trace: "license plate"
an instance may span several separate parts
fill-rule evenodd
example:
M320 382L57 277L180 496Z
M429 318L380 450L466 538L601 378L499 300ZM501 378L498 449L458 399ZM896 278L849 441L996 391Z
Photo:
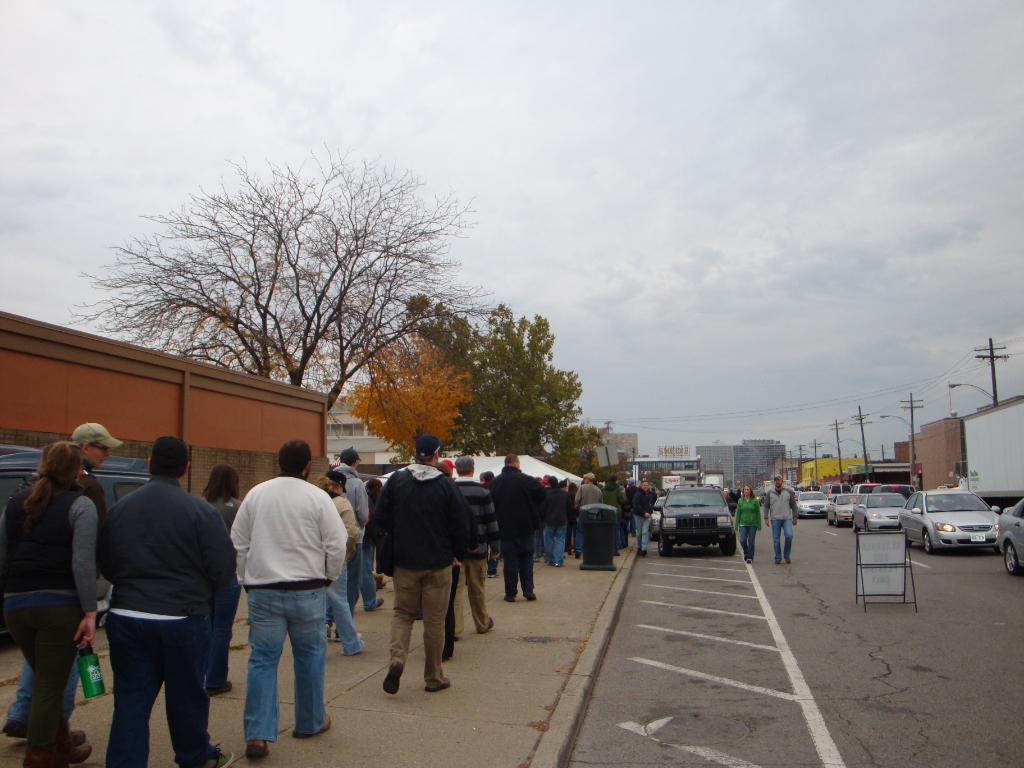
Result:
M983 533L971 533L970 538L971 542L985 542L987 536Z

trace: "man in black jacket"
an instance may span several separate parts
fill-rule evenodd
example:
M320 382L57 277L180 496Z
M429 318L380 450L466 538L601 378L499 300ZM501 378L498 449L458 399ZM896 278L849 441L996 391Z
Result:
M148 765L150 712L160 688L164 687L166 714L177 764L218 768L234 759L211 745L208 731L209 699L204 687L209 628L208 618L210 595L227 587L235 570L235 551L221 515L213 506L181 489L178 481L188 470L188 447L177 437L160 437L154 442L149 463L151 478L148 484L119 501L109 510L99 537L98 550L100 569L113 585L111 608L105 625L115 681L113 717L105 764L111 768L142 767Z
M533 549L534 533L540 526L538 506L546 499L546 491L538 480L521 472L519 458L514 453L505 456L505 465L502 471L492 482L489 489L495 506L501 540L501 552L504 565L505 593L504 599L509 602L515 602L519 583L527 600L536 600L533 579Z
M451 592L452 565L466 556L469 537L469 521L462 495L452 481L437 468L441 443L435 435L424 434L415 441L416 462L390 475L374 506L373 520L389 538L382 550L390 549L393 554L394 611L391 636L391 663L382 688L389 694L397 693L410 645L412 628L422 600L425 663L424 678L426 692L436 692L450 687L450 681L444 677L441 660L444 643L444 623Z

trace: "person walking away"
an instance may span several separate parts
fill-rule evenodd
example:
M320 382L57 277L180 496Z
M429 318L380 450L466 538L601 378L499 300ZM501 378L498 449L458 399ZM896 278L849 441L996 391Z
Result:
M578 491L578 487L575 483L564 480L559 484L566 489L573 503L567 517L567 529L565 545L565 555L567 556L573 553L575 549L575 532L578 519L578 510L575 504L575 498Z
M247 592L250 648L244 716L246 756L253 759L269 755L269 742L276 742L279 732L278 668L286 634L290 642L294 669L294 738L307 738L329 730L331 722L324 705L326 650L326 586L339 577L345 558L348 534L336 507L322 490L307 481L311 465L311 449L303 440L286 441L278 452L279 476L258 485L248 492L237 514L231 534L237 553L237 577Z
M93 642L97 607L95 549L97 518L95 506L76 483L82 471L81 449L69 441L59 441L45 448L38 470L39 480L14 494L0 519L0 572L7 571L3 597L5 624L34 674L27 723L28 748L22 764L28 768L38 768L84 762L93 751L89 744L73 745L63 700L77 647Z
M228 587L212 596L210 602L210 613L211 631L205 682L206 692L212 696L231 691L233 686L227 678L229 667L229 655L234 623L241 591L242 590L233 572ZM202 497L220 513L229 532L239 507L239 478L237 470L229 464L220 464L213 467Z
M775 560L776 565L781 563L783 556L787 564L792 563L790 558L793 535L793 528L798 522L796 497L792 490L784 487L782 477L776 474L773 479L773 487L766 492L763 499L763 515L766 522L770 520L772 531ZM780 548L780 535L785 536L785 547L783 552Z
M361 635L357 632L351 607L348 601L347 578L347 570L343 567L338 577L326 589L327 600L325 606L326 613L327 639L341 642L343 656L354 656L362 652L364 645ZM346 548L346 560L350 559L353 551L358 545L358 523L352 506L344 494L347 476L335 468L317 480L316 485L328 494L340 515L347 533ZM330 629L333 624L334 630L333 638Z
M342 451L339 457L340 463L332 469L346 474L345 495L352 506L359 526L359 533L356 547L353 554L346 563L347 598L353 615L358 601L362 595L364 610L369 611L377 610L384 605L384 600L376 596L376 588L367 586L363 576L364 568L362 564L365 527L369 518L369 504L364 484L360 478L357 469L360 463L359 453L351 447Z
M616 518L617 522L621 520L622 516L623 505L626 499L625 494L621 486L618 484L616 475L612 474L605 483L602 489L602 497L603 503L616 509L617 514ZM619 555L619 549L628 546L628 539L623 541L623 533L621 525L617 525L616 530L616 555Z
M97 515L97 531L102 524L106 513L106 500L104 490L93 474L94 470L100 467L109 455L111 450L122 445L122 441L115 439L100 423L86 423L76 427L70 441L80 448L82 459L82 472L77 482L81 486L83 494L94 503ZM10 738L26 738L34 676L31 666L25 661L22 667L15 699L8 709L7 719L1 731ZM75 708L75 696L79 679L77 665L72 665L63 699L65 713L69 719ZM85 734L81 731L71 731L72 742L79 745L85 742Z
M583 483L574 497L577 523L575 530L575 549L574 554L576 559L580 559L583 549L582 516L581 512L582 508L592 504L603 503L603 493L596 483L596 476L592 473L585 473Z
M475 465L473 457L465 456L454 461L457 475L456 483L469 508L471 524L475 530L478 546L469 549L462 563L462 572L455 598L455 622L454 633L456 637L460 636L463 628L463 592L468 593L470 609L477 634L487 633L494 625L493 619L488 615L484 582L489 553L495 558L500 551L500 534L493 502L487 488L473 480Z
M761 523L760 504L754 495L751 485L744 485L741 490L741 495L737 502L734 525L739 534L740 543L744 554L745 562L749 564L753 562L755 547L755 538L757 531L761 530Z
M491 552L487 560L487 578L498 578L497 568L500 557L500 546L498 552ZM493 480L495 476L493 472L489 471L484 471L480 476L479 481L481 485L489 490L490 484Z
M108 768L146 768L149 756L149 721L153 704L163 686L166 715L176 762L183 768L198 766L223 768L235 759L211 744L208 729L210 701L204 687L210 632L208 616L212 596L228 587L235 569L235 553L221 514L212 505L180 488L179 480L189 471L188 446L177 437L163 436L154 441L149 461L150 481L112 506L100 531L98 551L100 569L113 586L111 606L105 625L114 679L114 706L105 764Z
M543 504L546 497L546 491L539 481L521 471L519 458L515 453L505 456L503 470L491 483L490 490L496 513L501 540L501 552L504 563L505 601L514 602L518 593L518 586L522 585L523 595L529 601L536 600L533 576L533 556L534 534L540 527L539 505Z
M548 489L544 504L544 533L546 561L549 566L562 567L564 559L566 531L568 520L573 508L573 500L565 489L560 486L557 478L552 476L548 478Z
M638 536L632 508L633 498L638 490L633 477L628 477L624 491L626 499L626 501L623 505L623 524L626 529L627 539L630 533L635 536Z
M391 662L382 686L388 695L398 692L410 645L412 628L421 602L423 610L424 677L425 691L433 693L450 687L450 680L444 676L441 659L444 641L444 620L450 598L451 569L454 562L463 560L467 554L469 527L463 499L457 488L437 467L442 443L436 436L426 433L415 439L415 463L392 474L378 498L375 512L377 523L389 539L382 548L386 562L385 571L390 570L395 593L391 634Z
M370 478L364 485L367 494L369 519L365 530L363 546L364 580L368 577L373 583L373 587L375 591L384 587L386 582L379 568L375 568L375 557L377 549L383 540L383 534L373 521L373 514L376 502L383 487L381 480L377 478Z
M646 557L649 543L651 520L653 512L653 504L654 494L651 490L648 481L644 481L639 489L633 494L632 513L634 520L638 550L639 556Z

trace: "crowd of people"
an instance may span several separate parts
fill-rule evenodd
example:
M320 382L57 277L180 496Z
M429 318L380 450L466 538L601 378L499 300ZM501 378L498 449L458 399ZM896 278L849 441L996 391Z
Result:
M3 729L8 736L28 739L24 766L46 768L85 762L92 750L84 733L70 728L78 677L75 654L90 647L96 633L98 574L113 584L105 629L113 678L114 708L104 763L111 768L148 765L150 712L162 687L175 761L184 768L227 768L235 755L212 744L208 729L210 697L230 691L229 656L234 622L243 590L246 595L249 649L243 719L247 758L266 757L279 734L278 669L286 636L290 641L294 670L294 738L315 737L332 727L323 700L328 639L340 643L343 656L359 655L365 648L354 619L360 599L365 612L385 607L377 593L389 576L394 588L389 665L382 690L398 694L416 621L422 620L425 692L436 693L452 685L443 670L465 628L464 603L468 600L474 631L484 635L495 627L485 602L485 578L496 578L503 562L504 601L535 601L534 563L563 568L566 554L582 554L581 508L592 503L608 503L618 511L617 544L624 547L632 528L645 548L654 493L646 486L619 485L613 476L601 486L590 473L579 487L553 476L538 478L522 473L518 456L507 455L501 472L476 475L473 457L441 459L442 442L429 433L416 439L414 462L382 480L360 478L358 452L348 448L324 475L311 482L312 454L305 441L288 441L278 452L279 475L240 494L238 471L227 463L214 467L201 497L188 493L179 482L189 473L189 450L181 439L167 435L154 441L148 462L150 481L107 509L103 489L93 473L121 443L99 424L84 424L70 438L45 447L36 475L12 497L0 519L0 571L5 572L4 618L25 659L16 698Z

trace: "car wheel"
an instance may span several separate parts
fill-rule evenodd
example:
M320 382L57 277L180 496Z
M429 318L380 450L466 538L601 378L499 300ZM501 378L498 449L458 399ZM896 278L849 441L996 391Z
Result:
M922 534L922 545L925 553L930 555L934 553L934 549L928 531L924 530Z
M731 556L735 554L737 547L737 540L736 536L732 536L729 538L720 542L721 553L726 556Z
M659 541L658 550L660 556L665 557L670 557L672 554L673 546L672 542L667 540L663 538L663 539Z
M1010 575L1020 575L1022 570L1015 547L1012 543L1007 542L1003 555L1005 568Z
M829 526L833 526L836 524L835 523L832 518L827 518L827 522Z

